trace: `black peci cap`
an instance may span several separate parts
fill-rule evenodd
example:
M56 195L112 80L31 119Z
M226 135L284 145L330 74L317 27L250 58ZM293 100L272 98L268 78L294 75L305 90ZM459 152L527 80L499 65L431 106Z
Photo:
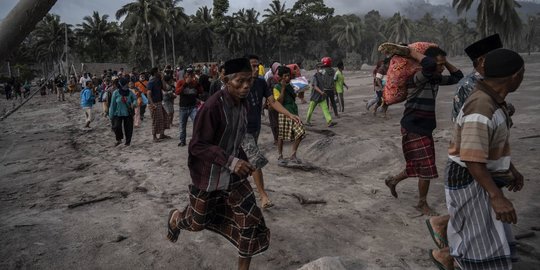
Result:
M237 59L232 59L225 62L224 65L224 70L225 70L224 74L227 75L242 72L252 72L252 68L250 62L247 58L235 58Z
M486 54L493 50L498 49L503 47L499 34L494 34L478 41L472 44L465 48L465 52L469 57L473 61L477 59L477 58Z
M501 48L492 51L487 54L485 60L484 65L485 73L485 77L490 78L502 78L510 76L514 74L520 70L524 65L524 61L522 57L516 52L508 49Z

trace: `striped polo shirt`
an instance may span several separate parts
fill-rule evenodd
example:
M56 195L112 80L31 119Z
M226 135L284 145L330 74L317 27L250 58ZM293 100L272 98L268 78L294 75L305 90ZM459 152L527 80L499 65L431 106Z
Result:
M449 149L449 158L463 167L467 167L464 162L472 162L485 163L489 172L499 172L508 171L510 167L510 161L509 130L512 124L507 109L504 99L483 81L478 81L475 88L461 109L455 121L453 137Z

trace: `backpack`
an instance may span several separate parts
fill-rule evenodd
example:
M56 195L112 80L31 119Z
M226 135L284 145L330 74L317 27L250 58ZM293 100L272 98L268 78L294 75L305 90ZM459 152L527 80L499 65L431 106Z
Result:
M335 90L335 83L334 79L335 73L336 73L334 69L330 67L328 67L323 69L322 75L320 78L321 80L319 81L321 89L322 90Z

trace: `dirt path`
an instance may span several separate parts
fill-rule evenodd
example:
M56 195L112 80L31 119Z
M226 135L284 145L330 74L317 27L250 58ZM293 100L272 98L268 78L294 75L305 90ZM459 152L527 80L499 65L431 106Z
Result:
M196 233L182 232L177 245L165 241L165 225L168 209L185 207L187 200L187 186L190 181L187 166L187 148L177 148L178 123L167 133L175 138L158 144L151 143L149 115L142 128L136 129L131 147L113 147L114 137L105 118L99 116L92 131L82 131L83 120L76 96L68 98L68 102L58 103L52 95L45 98L36 96L18 111L0 124L0 240L0 269L15 269L234 269L237 258L235 250L221 237L209 232ZM351 90L346 93L346 110L335 129L326 130L321 111L317 108L313 117L315 126L309 128L308 136L299 149L299 157L311 165L306 171L277 167L276 153L268 126L263 125L260 143L271 163L263 170L269 194L276 206L264 212L267 224L272 233L270 250L253 260L251 269L297 269L309 262L324 256L338 256L356 265L353 269L435 269L427 254L434 246L424 225L424 219L413 208L417 198L416 180L408 180L398 186L399 199L392 198L381 179L399 171L404 166L400 146L399 121L403 105L391 106L389 119L375 118L365 112L364 101L372 96L368 72L346 73ZM509 195L518 210L519 222L514 228L516 234L527 232L531 226L540 226L540 187L538 180L540 141L539 137L519 139L540 134L540 76L535 75L540 68L539 59L528 59L527 73L521 89L509 99L517 108L512 136L513 160L526 179L524 192ZM438 99L439 126L435 133L440 178L433 182L428 199L437 211L445 213L443 174L446 149L450 135L449 111L454 87L442 87ZM515 269L534 269L539 262L540 242L538 236L521 240L521 263L516 264ZM299 194L308 199L325 200L326 204L301 205L293 194ZM300 106L301 117L305 118L306 103ZM470 66L464 59L458 59L459 66ZM287 144L285 154L291 152Z

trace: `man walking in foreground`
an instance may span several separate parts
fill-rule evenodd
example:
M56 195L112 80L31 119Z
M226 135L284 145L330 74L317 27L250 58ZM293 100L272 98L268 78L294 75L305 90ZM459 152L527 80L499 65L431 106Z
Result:
M447 232L450 255L454 257L462 269L511 269L516 247L510 224L517 222L517 216L513 205L504 195L501 188L506 187L512 191L519 191L523 186L523 177L511 163L509 139L512 123L505 100L507 95L517 90L523 80L524 70L524 62L520 55L508 49L496 49L486 55L484 63L485 80L477 82L475 88L456 117L453 136L449 148L449 159L446 169L446 201L450 217ZM436 265L450 265L451 261L441 258L444 251L432 252L430 255Z
M248 105L246 100L253 82L252 71L249 60L244 57L227 61L224 65L225 73L225 88L208 99L201 109L195 121L193 132L193 137L189 145L189 157L188 162L192 183L189 187L189 204L182 212L176 209L171 210L167 221L168 229L167 237L171 242L176 242L181 230L198 231L207 229L223 236L237 248L239 253L238 270L248 270L252 256L265 252L269 245L270 231L265 225L261 210L257 205L251 186L247 178L256 168L247 161L247 156L241 147L241 143L247 128L247 115Z
M416 60L423 68L413 76L408 84L414 86L409 92L405 106L405 110L401 121L402 147L407 167L397 175L389 177L384 181L391 191L392 196L397 197L396 187L399 182L410 177L418 177L419 201L416 207L422 213L430 216L437 215L429 206L427 202L427 196L430 184L430 180L438 177L435 159L435 149L432 133L436 126L435 106L439 85L449 85L457 83L463 77L463 73L446 60L446 52L437 47L431 47L426 50L424 55L404 46L387 43L380 46L387 46L387 53L408 56ZM451 76L443 76L442 73L446 67L449 71Z
M492 35L477 41L465 48L465 52L471 60L474 68L473 72L465 76L457 85L457 89L453 100L453 104L451 113L452 117L452 122L454 123L466 100L475 88L478 81L482 81L485 75L484 68L484 62L486 54L494 50L503 47L502 42L498 34ZM441 216L433 216L426 220L426 224L430 234L436 245L440 249L433 252L438 258L445 258L452 259L448 251L447 227L450 216L448 215L443 215ZM506 103L509 109L509 115L512 116L513 112L510 108L512 107L510 103Z

